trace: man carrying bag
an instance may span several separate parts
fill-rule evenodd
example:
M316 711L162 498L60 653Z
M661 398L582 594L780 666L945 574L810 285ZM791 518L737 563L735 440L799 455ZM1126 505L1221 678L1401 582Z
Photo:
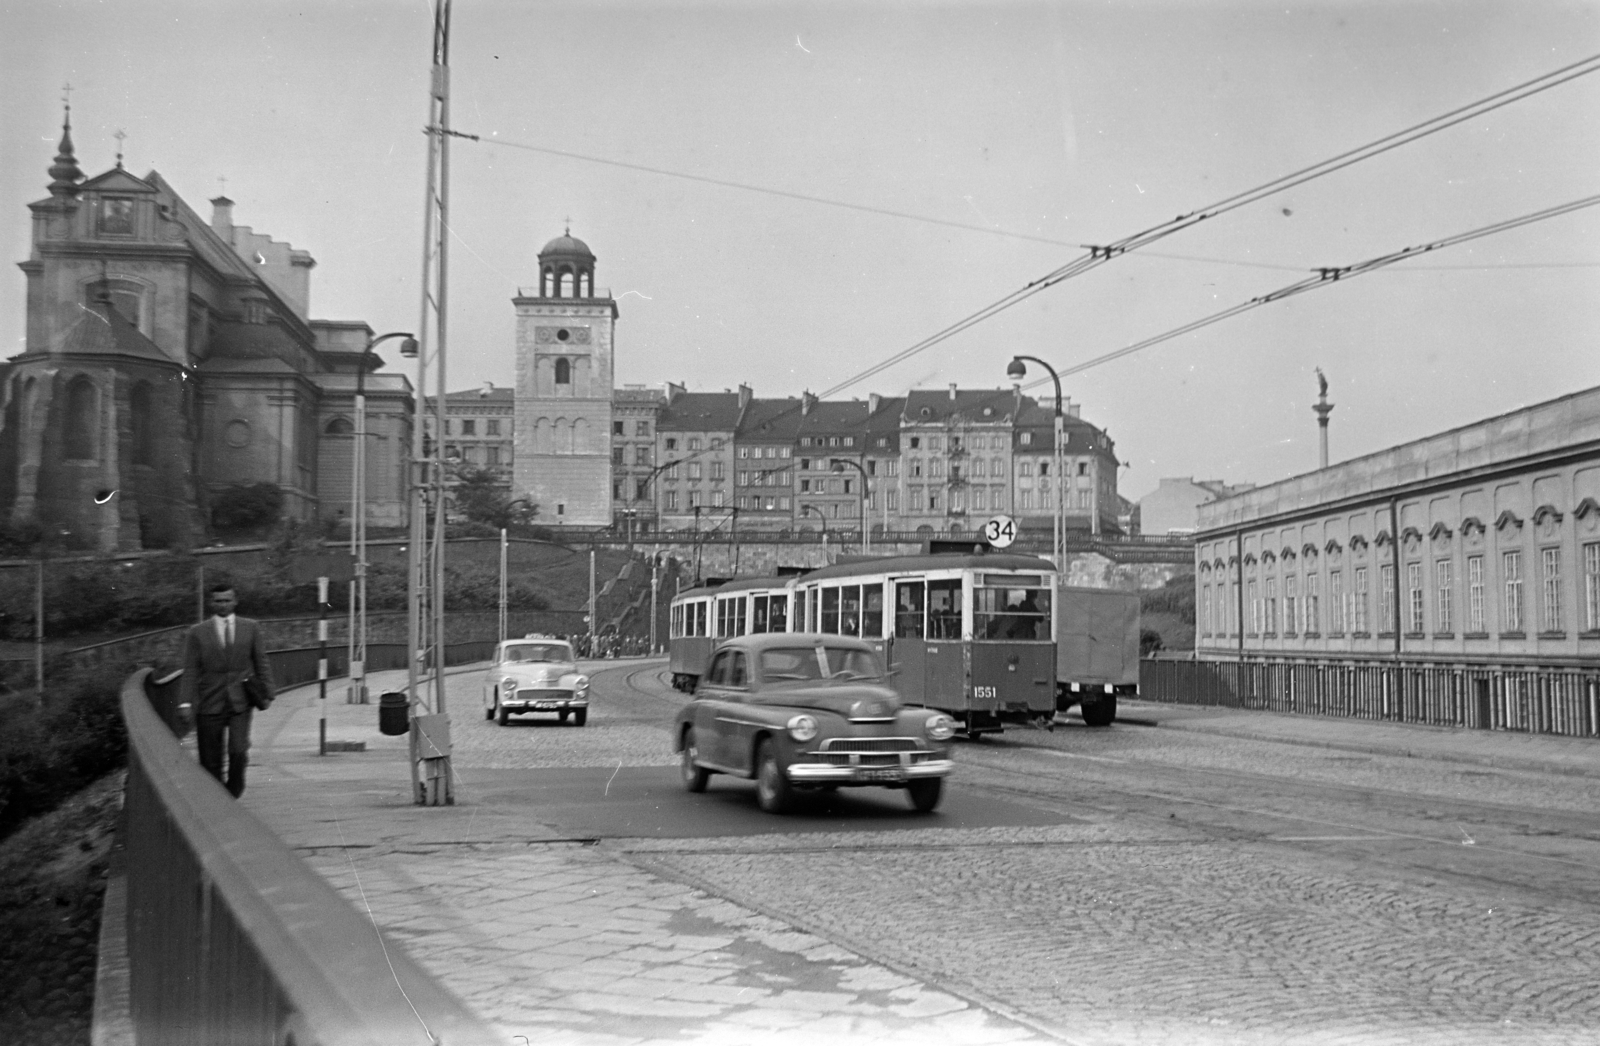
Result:
M223 757L227 754L226 787L236 799L244 792L252 711L269 707L274 693L269 662L262 648L257 621L235 616L236 596L231 586L218 585L209 592L213 616L191 628L186 636L180 710L194 714L200 764L219 781L224 780Z

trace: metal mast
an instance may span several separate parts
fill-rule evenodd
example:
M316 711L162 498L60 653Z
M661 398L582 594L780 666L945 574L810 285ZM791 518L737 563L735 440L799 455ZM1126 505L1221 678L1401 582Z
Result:
M444 494L442 462L445 402L448 206L448 40L451 0L436 0L429 102L427 175L413 439L408 557L408 635L411 654L408 665L408 700L413 713L424 707L433 715L416 717L411 734L413 780L417 801L435 805L452 801L444 679ZM434 362L436 391L433 414L431 448L424 437L427 426L426 396L429 358ZM418 780L419 759L429 767L426 779ZM428 696L419 694L419 681L432 683ZM434 517L431 536L427 525L430 506ZM428 342L431 330L436 344L430 355ZM427 680L418 680L422 671L428 671Z

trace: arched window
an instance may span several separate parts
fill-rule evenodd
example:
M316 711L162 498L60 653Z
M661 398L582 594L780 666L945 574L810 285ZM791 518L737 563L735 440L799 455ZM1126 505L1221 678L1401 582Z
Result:
M555 362L555 383L559 385L571 385L571 366L570 361L565 358L558 358Z
M94 460L96 456L96 407L97 395L95 387L88 377L80 375L69 383L67 390L65 420L65 445L66 457L70 460Z
M148 382L140 381L133 386L129 396L130 436L130 454L133 465L154 465L154 423L151 387Z
M572 269L564 266L559 271L557 278L556 297L576 297L574 290L575 278Z
M144 290L140 284L130 280L113 277L105 279L97 279L85 287L86 302L93 306L103 298L108 299L113 308L135 327L140 327L142 323Z
M329 421L325 427L325 433L329 435L353 435L354 427L350 420L342 417L338 417Z

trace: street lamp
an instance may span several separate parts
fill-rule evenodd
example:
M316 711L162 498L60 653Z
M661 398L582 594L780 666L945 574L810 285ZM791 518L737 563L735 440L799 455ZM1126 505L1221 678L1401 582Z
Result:
M1054 417L1054 442L1053 455L1055 476L1053 494L1053 561L1058 569L1062 568L1062 554L1065 541L1062 496L1062 453L1064 438L1064 426L1063 405L1060 380L1055 370L1048 362L1033 356L1019 355L1013 357L1007 368L1007 376L1014 381L1020 382L1026 375L1025 360L1038 363L1048 371L1054 383L1055 396Z
M347 629L348 645L348 703L366 703L365 672L367 637L366 564L366 412L364 380L369 358L377 345L390 339L404 339L400 351L404 357L415 357L419 351L416 340L410 332L393 332L368 340L358 364L357 385L355 400L356 425L353 446L351 508L351 552L354 559L354 579L349 596L351 628Z
M499 640L503 642L508 638L508 528L504 525L500 529L499 592ZM506 522L509 523L513 507L520 504L532 508L531 504L527 498L519 498L506 503Z
M869 495L868 482L868 474L862 465L852 460L846 459L831 459L831 472L841 472L844 465L854 468L861 475L860 514L862 533L862 551L865 555L870 552L870 527L868 517L868 501Z
M821 521L821 542L824 555L825 566L828 560L827 527L827 520L825 515L817 506L810 504L802 504L801 509L802 516L808 512L815 514Z

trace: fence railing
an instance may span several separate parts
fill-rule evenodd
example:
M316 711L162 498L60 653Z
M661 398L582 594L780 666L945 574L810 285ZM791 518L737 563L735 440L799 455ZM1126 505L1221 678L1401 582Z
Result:
M1506 730L1580 737L1600 737L1600 669L1558 667L1430 664L1421 662L1347 663L1306 660L1253 658L1244 660L1188 660L1146 659L1141 662L1140 696L1152 701L1491 730Z
M150 670L140 669L122 683L121 704L130 739L125 799L128 900L129 1009L138 1041L186 1046L241 1042L273 1046L381 1046L409 1043L490 1044L501 1039L395 945L385 946L373 924L304 863L184 752L145 694Z

